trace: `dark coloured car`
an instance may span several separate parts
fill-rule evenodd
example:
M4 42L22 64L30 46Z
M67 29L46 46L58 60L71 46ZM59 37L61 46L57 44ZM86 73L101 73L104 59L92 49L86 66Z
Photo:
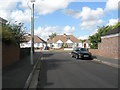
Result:
M90 58L88 59L92 59L92 54L85 48L76 47L76 49L75 47L71 53L71 57L73 57L77 59L82 58L83 59L87 58L86 59Z

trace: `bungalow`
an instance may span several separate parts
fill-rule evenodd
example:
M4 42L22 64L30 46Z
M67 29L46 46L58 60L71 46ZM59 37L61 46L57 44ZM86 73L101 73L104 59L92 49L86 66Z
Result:
M34 35L34 48L38 49L42 49L41 50L46 46L46 42L42 39L36 35ZM29 34L25 34L24 36L24 40L21 44L20 42L20 47L23 48L30 48L31 46L31 35Z
M2 24L6 24L7 22L8 21L0 17L0 26Z
M82 47L82 42L78 39L72 35L68 35L64 34L65 35L58 35L53 38L54 39L49 39L47 42L48 46L51 48L53 48L58 49L63 47L63 46L67 48L81 47Z
M85 40L87 41L83 42L83 46L81 47L86 48L90 48L90 41L89 40Z

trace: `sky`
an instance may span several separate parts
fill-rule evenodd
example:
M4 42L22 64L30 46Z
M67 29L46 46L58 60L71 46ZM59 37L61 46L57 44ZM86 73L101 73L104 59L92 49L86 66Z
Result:
M100 27L108 25L114 25L118 22L119 16L118 18L118 13L120 9L118 6L120 0L36 0L34 4L35 4L35 9L34 16L35 14L34 23L34 34L45 40L46 40L50 37L47 37L53 33L62 34L64 34L65 33L69 35L73 35L79 39L86 39L97 32L98 27ZM32 2L31 4L30 0L0 0L0 17L1 17L7 20L12 23L20 23L18 22L24 23L24 27L26 27L26 28L25 32L30 33L31 21L31 10Z

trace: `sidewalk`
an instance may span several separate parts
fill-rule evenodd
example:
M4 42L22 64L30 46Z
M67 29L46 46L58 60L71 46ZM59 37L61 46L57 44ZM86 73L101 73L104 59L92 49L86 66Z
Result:
M13 65L9 67L3 69L2 72L2 88L24 88L24 86L26 82L26 80L27 80L29 75L33 69L33 68L36 63L36 60L37 62L38 58L41 58L41 53L39 52L35 52L34 55L34 65L32 65L30 63L30 56L25 57L24 59L19 61Z
M118 61L118 59L113 59L100 56L95 56L94 61L97 61L102 63L105 64L118 68L120 67L120 65Z

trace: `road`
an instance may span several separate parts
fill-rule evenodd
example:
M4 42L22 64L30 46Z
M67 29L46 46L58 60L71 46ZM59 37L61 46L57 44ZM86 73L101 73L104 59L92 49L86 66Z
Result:
M38 88L117 88L118 86L118 69L116 68L111 67L104 64L99 63L91 60L83 60L79 59L71 58L69 52L43 52L43 56L41 69L40 73L39 78Z

